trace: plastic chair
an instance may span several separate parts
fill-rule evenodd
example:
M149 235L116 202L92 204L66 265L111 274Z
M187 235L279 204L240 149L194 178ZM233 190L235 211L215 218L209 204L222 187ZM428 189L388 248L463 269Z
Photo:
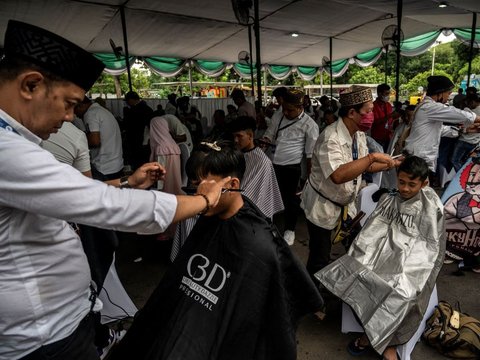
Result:
M438 297L436 284L431 294L427 309L421 322L419 327L410 340L406 343L397 347L397 353L402 360L410 360L410 355L414 348L417 342L419 342L426 325L426 322L433 313L435 307L438 303ZM351 309L347 304L343 303L342 306L342 318L341 331L342 333L357 332L364 332L363 328L357 321Z
M379 190L379 186L377 184L371 183L360 191L357 197L357 204L359 209L366 214L360 222L361 226L363 226L367 219L376 207L377 203L373 202L372 197L375 192Z
M108 273L98 297L102 301L103 305L101 312L101 320L102 324L111 322L128 316L133 317L138 310L125 290L117 274L115 266L115 259L114 259Z

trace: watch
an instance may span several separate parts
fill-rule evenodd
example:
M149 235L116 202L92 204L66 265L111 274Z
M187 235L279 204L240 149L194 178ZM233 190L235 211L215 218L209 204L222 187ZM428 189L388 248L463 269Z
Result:
M119 187L122 188L130 188L131 186L129 184L128 180L129 176L124 176L120 178L120 182Z

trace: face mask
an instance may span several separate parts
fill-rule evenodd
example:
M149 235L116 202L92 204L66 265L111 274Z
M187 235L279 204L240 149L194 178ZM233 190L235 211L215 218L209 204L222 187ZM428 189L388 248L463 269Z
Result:
M389 102L389 98L391 97L387 96L382 96L382 98L381 98L383 102Z
M368 131L371 127L373 123L374 119L374 115L373 112L370 112L366 114L361 114L361 119L359 124L358 125L360 131Z

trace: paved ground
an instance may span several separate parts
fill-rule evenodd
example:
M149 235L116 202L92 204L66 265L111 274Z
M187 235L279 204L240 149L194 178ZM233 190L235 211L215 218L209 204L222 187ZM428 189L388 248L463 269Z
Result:
M160 280L168 264L169 244L156 241L150 238L123 234L117 254L117 269L125 287L132 299L140 309L143 305ZM341 303L337 301L330 301L327 311L327 317L322 322L312 315L302 319L297 332L298 346L298 360L334 359L339 360L356 358L348 354L345 349L348 342L358 334L342 334L340 330L341 318ZM462 311L480 319L480 289L478 282L480 275L470 272L465 272L462 277L451 274L456 270L456 264L444 266L437 281L437 286L440 300L446 300L452 303L460 302ZM292 249L305 264L308 252L307 241L308 237L305 222L301 218L297 228L297 239ZM416 360L433 359L447 359L420 341L412 354L411 359ZM361 357L361 359L376 359L380 357L373 352ZM333 256L339 256L343 252L339 246L333 250ZM132 261L141 255L143 260L139 262Z

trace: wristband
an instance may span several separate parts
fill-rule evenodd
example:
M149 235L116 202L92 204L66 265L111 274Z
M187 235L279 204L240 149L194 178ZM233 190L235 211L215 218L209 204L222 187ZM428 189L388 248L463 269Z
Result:
M128 180L129 176L124 176L120 178L120 182L119 187L122 188L129 188L131 187L128 182Z
M197 214L202 215L206 213L210 210L211 206L208 197L204 194L199 193L194 195L199 196L201 196L205 199L206 203L206 205L204 209Z

